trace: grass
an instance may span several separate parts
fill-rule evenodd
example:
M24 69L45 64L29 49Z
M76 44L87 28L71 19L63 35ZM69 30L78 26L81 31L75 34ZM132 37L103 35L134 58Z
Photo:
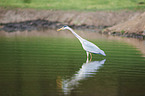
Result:
M142 9L141 10L145 9L145 0L0 0L0 6L5 7L16 8L18 7L23 8L27 8L44 9L61 10L110 10L127 9L138 10Z

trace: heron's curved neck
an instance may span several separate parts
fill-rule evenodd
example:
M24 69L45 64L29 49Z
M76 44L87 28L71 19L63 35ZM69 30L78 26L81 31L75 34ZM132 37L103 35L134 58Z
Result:
M81 42L83 38L81 37L70 28L67 30L70 30Z

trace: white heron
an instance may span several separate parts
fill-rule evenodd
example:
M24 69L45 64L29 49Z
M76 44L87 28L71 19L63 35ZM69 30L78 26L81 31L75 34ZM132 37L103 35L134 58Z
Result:
M106 56L106 55L103 50L102 50L94 44L86 40L81 37L76 33L68 26L63 26L63 27L57 30L58 31L67 29L71 31L79 40L81 43L84 50L86 51L87 55L87 61L85 62L88 62L89 56L89 52L91 57L90 60L91 62L92 57L91 53L98 54L100 54Z

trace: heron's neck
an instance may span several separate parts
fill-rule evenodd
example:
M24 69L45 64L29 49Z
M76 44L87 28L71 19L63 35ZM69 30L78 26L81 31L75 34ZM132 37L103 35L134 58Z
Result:
M81 42L83 38L81 37L70 28L67 30L70 30Z

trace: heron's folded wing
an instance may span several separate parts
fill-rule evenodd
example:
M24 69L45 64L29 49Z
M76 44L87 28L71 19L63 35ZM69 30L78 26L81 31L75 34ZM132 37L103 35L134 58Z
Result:
M94 44L86 40L84 40L82 44L83 48L87 51L93 53L97 53L95 54L100 53L101 49Z

